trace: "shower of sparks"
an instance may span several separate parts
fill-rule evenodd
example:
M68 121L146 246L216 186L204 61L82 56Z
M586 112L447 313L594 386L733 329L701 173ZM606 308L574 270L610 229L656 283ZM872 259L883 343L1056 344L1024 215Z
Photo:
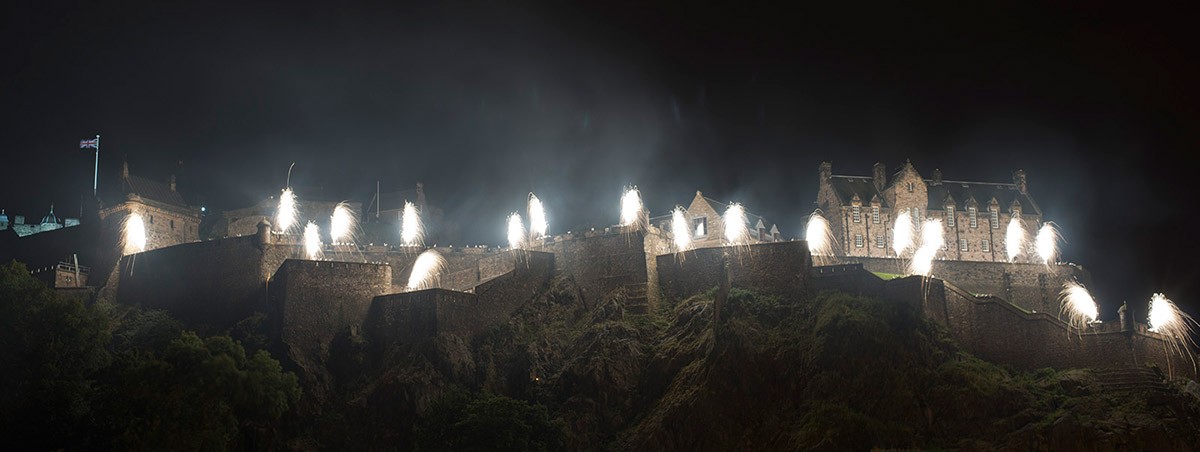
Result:
M414 263L406 288L409 291L426 289L438 287L442 270L445 264L445 259L437 252L433 250L426 250L418 256Z
M145 250L147 239L145 224L141 214L132 211L124 220L122 237L123 245L123 254L127 255L132 254L139 253Z
M1005 245L1007 257L1010 262L1014 261L1024 247L1026 239L1026 232L1022 222L1019 216L1013 216L1008 225L1006 230Z
M728 207L723 215L722 220L724 224L725 234L725 238L728 244L733 245L748 244L749 235L746 216L743 206L738 203L732 203Z
M808 244L811 256L833 256L835 238L828 222L818 209L811 214L807 223L805 238Z
M1149 305L1149 317L1148 321L1149 331L1158 333L1167 336L1172 347L1178 353L1186 355L1185 351L1196 347L1196 343L1192 339L1195 334L1195 328L1200 326L1192 317L1178 308L1173 301L1166 298L1161 292L1152 295Z
M642 214L643 206L640 194L635 185L626 189L621 199L621 226L630 226L638 223Z
M1036 248L1039 258L1047 265L1054 263L1056 261L1058 253L1058 243L1061 237L1053 223L1047 222L1040 228L1036 237Z
M514 212L508 216L507 223L507 237L510 249L521 249L523 246L525 238L525 232L521 217L518 213Z
M336 205L331 216L330 227L331 242L336 244L339 243L349 243L353 242L353 231L357 222L353 212L347 203L343 202Z
M1060 294L1061 311L1067 318L1068 324L1076 328L1081 330L1098 318L1098 308L1096 303L1089 291L1077 282L1066 282Z
M297 199L292 189L290 187L283 190L279 199L276 217L276 225L280 232L286 233L299 222L299 214L297 206Z
M687 216L683 207L677 206L672 213L672 225L671 229L676 250L676 252L682 252L691 249L691 232L689 228Z
M906 251L915 245L914 242L916 233L914 221L909 212L906 210L900 212L896 217L893 234L893 249L898 257Z
M419 211L413 203L406 201L401 215L401 234L402 244L406 246L419 246L423 244L424 234L424 227L421 220Z
M916 275L929 276L932 269L932 263L938 252L942 248L944 241L944 232L941 219L928 219L921 226L921 243L911 258L909 273Z
M307 257L311 260L319 260L322 256L322 245L320 236L319 227L314 223L310 221L305 227L304 236L304 246Z
M543 204L537 196L530 192L528 203L528 213L530 221L530 236L535 239L548 235L548 225L546 215Z

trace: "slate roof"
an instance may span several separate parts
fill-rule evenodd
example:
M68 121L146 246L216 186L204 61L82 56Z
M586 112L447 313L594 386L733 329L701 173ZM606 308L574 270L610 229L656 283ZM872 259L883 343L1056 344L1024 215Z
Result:
M869 205L877 195L882 207L889 207L885 198L876 188L872 177L849 176L835 175L831 177L831 184L843 205L850 205L851 201L857 194L864 205Z
M122 187L125 194L135 193L142 198L165 204L185 208L189 207L184 199L177 191L171 190L169 185L149 179L134 175L130 175L123 180Z
M1001 211L1007 212L1014 200L1019 203L1022 212L1040 215L1040 210L1027 193L1020 193L1015 184L990 183L955 181L944 181L940 184L934 184L932 180L924 180L928 186L928 210L943 210L949 195L953 198L956 210L965 210L969 199L974 199L983 211L994 197Z

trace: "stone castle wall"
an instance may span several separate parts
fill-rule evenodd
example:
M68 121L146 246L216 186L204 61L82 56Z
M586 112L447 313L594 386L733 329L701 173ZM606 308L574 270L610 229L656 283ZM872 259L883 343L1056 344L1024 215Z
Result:
M796 295L804 291L811 264L806 242L799 241L765 243L734 247L700 248L683 253L657 256L657 270L660 288L664 296L680 299L716 287L725 275L727 264L732 285L753 288L765 292L783 295Z
M651 257L647 253L647 243L651 249L656 249L657 237L648 239L645 231L620 228L605 233L600 232L559 236L533 245L533 250L551 253L555 256L555 269L573 278L582 291L585 303L592 304L597 303L607 294L613 290L620 288L647 284Z

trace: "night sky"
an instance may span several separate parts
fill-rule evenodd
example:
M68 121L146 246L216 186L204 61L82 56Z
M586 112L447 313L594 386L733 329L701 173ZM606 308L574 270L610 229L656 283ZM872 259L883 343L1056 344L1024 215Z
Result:
M38 218L55 202L60 218L79 211L81 194L91 192L93 153L78 149L78 140L102 133L101 184L111 186L126 155L135 174L163 180L175 172L183 195L212 211L246 206L278 192L294 160L293 186L319 186L346 199L368 201L379 179L385 191L424 182L430 200L461 225L464 243L503 244L504 217L534 190L548 206L552 232L615 223L621 186L637 183L654 215L689 202L696 189L718 200L739 201L777 223L785 235L798 237L815 200L818 162L831 160L836 174L868 175L877 160L896 170L907 158L926 176L939 167L946 179L1009 182L1013 170L1026 169L1032 196L1066 236L1065 258L1089 268L1105 320L1127 299L1142 317L1151 292L1162 291L1198 316L1198 271L1197 148L1200 143L1200 61L1190 16L1164 7L1148 11L1098 10L1087 2L1030 8L1014 6L905 5L837 11L776 5L616 2L573 5L498 2L408 6L397 3L294 2L282 3L84 2L9 1L2 8L0 132L5 157L0 167L0 208Z

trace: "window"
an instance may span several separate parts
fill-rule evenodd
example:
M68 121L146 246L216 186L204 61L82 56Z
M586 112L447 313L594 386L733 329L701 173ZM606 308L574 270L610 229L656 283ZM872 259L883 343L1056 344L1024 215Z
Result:
M989 239L982 239L981 248L983 252L990 252L990 243Z
M858 248L862 248L864 245L864 239L862 234L856 234L855 237L855 247Z
M154 218L151 214L151 216L148 216L149 220L149 224L154 224Z
M956 227L955 220L956 213L953 205L947 205L945 209L946 209L946 214L947 226L952 228Z
M989 218L991 228L995 229L999 229L999 222L998 211L995 207L991 207L989 211L990 219Z
M876 248L885 248L885 243L884 236L881 234L877 234L875 240L876 244Z
M170 220L170 229L174 230L175 228L174 221L172 220L174 219Z
M960 251L967 251L968 249L968 244L967 239L964 238L959 240L959 247Z
M970 228L978 228L977 213L977 207L969 207L967 208L969 219L969 224Z
M872 206L872 223L879 224L880 222L880 207L878 206Z
M861 206L852 206L852 218L854 223L861 223Z
M706 235L707 217L699 217L694 219L693 220L693 228L695 232L695 237L702 237Z
M914 192L915 184L912 182L908 182L907 185L907 190L909 193L913 193Z

